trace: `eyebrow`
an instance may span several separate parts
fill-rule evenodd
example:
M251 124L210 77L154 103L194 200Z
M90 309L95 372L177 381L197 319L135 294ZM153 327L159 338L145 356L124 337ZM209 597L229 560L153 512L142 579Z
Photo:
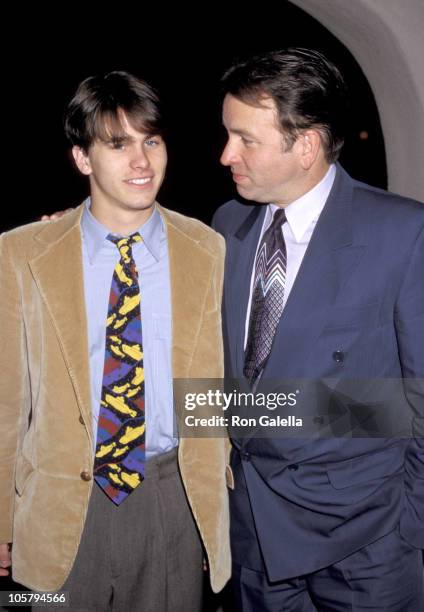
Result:
M118 143L127 142L131 140L133 138L126 134L120 135L117 134L113 135L113 134L108 136L105 140L106 143Z
M230 129L226 128L228 133L234 134L242 136L246 136L250 138L255 139L257 138L254 134L248 131L239 129Z
M104 142L108 144L120 144L125 143L132 142L136 141L134 137L127 134L116 134L114 135L112 134L105 139ZM145 134L145 140L160 135L153 133L151 134Z

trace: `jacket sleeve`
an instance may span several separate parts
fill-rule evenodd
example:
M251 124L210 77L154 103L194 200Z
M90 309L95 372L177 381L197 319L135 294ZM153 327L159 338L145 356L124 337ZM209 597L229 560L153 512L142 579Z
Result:
M413 245L408 266L397 302L395 313L395 323L405 391L413 415L412 436L407 448L405 463L405 491L406 507L401 519L401 533L412 545L418 548L424 548L424 227Z
M15 268L16 264L8 250L9 235L4 234L0 236L0 285L1 289L0 306L1 345L0 354L0 514L0 543L12 542L14 498L15 489L14 484L15 466L22 438L27 429L30 400L30 393L25 332L23 320L21 284Z

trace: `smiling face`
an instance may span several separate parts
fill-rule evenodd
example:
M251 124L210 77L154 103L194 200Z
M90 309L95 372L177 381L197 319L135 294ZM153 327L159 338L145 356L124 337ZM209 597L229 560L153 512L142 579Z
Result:
M317 154L317 140L315 134L304 132L294 143L291 149L287 150L283 135L278 126L278 118L275 103L271 98L263 98L260 107L249 105L227 93L223 106L223 122L228 134L228 140L221 157L221 164L230 167L238 193L246 199L264 203L272 202L280 206L285 206L308 191L308 174Z
M134 230L147 221L153 209L157 194L164 178L167 160L166 146L161 136L157 136L138 131L132 127L124 113L120 111L119 116L121 128L118 132L115 126L107 130L109 137L105 140L96 139L87 152L75 145L72 150L75 161L80 171L89 177L91 196L91 211L96 218L112 231L123 233Z

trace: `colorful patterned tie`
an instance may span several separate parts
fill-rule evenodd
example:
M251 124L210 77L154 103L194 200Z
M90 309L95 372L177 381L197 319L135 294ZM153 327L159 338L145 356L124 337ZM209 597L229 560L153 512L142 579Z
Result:
M118 248L121 257L113 273L106 326L106 339L104 368L94 467L94 478L115 504L119 505L144 479L145 453L145 403L142 335L140 308L140 293L137 270L133 257L131 245L142 240L140 234L136 233L126 238L108 237Z
M244 374L252 386L264 368L270 353L277 326L283 310L283 303L287 260L286 247L282 230L282 226L286 221L285 211L279 208L274 214L272 223L263 236L256 256L255 269L247 345L245 351Z

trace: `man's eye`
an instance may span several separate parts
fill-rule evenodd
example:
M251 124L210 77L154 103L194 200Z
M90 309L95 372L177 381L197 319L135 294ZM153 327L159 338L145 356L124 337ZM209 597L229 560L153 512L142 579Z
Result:
M158 145L159 144L159 140L156 138L151 138L145 141L146 146L150 147L154 147Z
M254 144L254 141L246 138L245 137L241 137L242 142L247 146Z
M112 149L117 150L122 150L125 148L125 144L121 142L111 142L110 145Z

